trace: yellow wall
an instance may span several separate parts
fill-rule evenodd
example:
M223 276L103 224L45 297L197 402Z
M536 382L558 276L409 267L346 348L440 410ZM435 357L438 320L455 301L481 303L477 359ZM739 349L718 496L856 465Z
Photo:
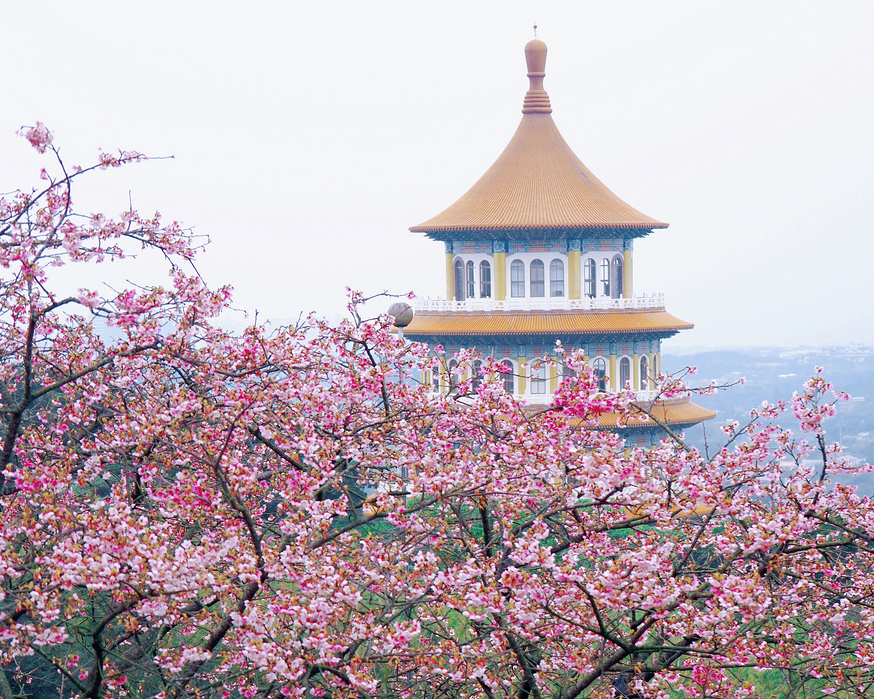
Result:
M622 292L624 298L631 298L633 295L632 272L632 250L625 250L623 254L623 288Z
M494 252L494 298L497 300L505 300L507 297L507 280L506 257L506 253L502 252Z
M568 256L568 294L570 299L581 299L581 251L569 251Z
M448 253L445 255L446 259L446 300L454 300L454 281L453 258L453 253Z

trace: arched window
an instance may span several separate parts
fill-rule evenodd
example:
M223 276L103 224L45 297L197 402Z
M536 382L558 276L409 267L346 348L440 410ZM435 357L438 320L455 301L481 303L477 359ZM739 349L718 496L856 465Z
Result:
M553 259L550 264L550 297L564 297L564 265L562 261L558 259Z
M530 297L545 297L545 271L543 261L536 259L530 263Z
M480 266L480 298L491 298L491 272L490 263L487 261L481 261Z
M600 357L596 357L592 363L592 369L595 376L598 380L599 388L600 391L606 391L606 362L604 358Z
M601 262L601 270L602 296L611 297L610 274L610 262L607 258L603 258Z
M510 360L504 360L500 363L506 368L506 371L502 373L503 380L503 384L505 392L511 395L515 392L515 370L513 364Z
M531 394L545 394L547 385L547 367L542 361L530 367Z
M466 298L476 298L475 279L475 266L473 261L468 261L466 265L466 278L467 282L466 287Z
M475 391L479 386L482 382L482 376L481 372L482 368L482 363L480 360L476 360L473 365L472 388Z
M631 377L631 360L627 357L621 357L619 364L619 369L620 389L624 389L630 385Z
M610 285L613 298L621 298L623 294L623 261L621 255L616 255L612 261L612 268L611 281Z
M449 377L449 385L450 391L454 391L457 389L459 381L459 376L453 371L458 365L457 360L453 359L448 363Z
M431 371L431 380L432 390L437 393L440 389L440 373L436 368Z
M648 380L648 358L646 354L640 356L640 383L639 390L644 391L649 389Z
M454 268L454 281L455 301L464 301L464 268L463 263L460 259L455 261Z
M596 297L596 264L594 259L589 258L585 261L584 268L584 276L585 288L584 292L586 297L591 298Z
M523 262L520 260L514 260L511 264L511 297L525 297L525 268Z

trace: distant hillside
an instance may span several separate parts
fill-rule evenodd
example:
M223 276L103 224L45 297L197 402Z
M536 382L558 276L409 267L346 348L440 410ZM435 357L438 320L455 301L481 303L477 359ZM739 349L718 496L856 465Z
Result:
M745 350L706 351L677 355L663 354L663 369L668 373L678 372L689 366L698 366L698 374L689 380L690 385L707 385L712 379L722 383L731 383L744 376L746 384L709 396L696 397L696 403L717 411L717 418L687 431L686 438L700 449L708 447L711 454L725 442L719 427L730 419L743 423L748 419L750 409L766 402L789 401L794 391L801 391L804 381L815 372L817 366L823 367L825 377L837 388L852 395L852 400L838 404L838 415L826 423L827 439L840 442L845 447L845 455L869 462L874 461L874 347L851 346L827 348L760 348ZM779 422L783 426L799 432L791 411ZM869 493L874 493L874 478L868 478L859 486Z

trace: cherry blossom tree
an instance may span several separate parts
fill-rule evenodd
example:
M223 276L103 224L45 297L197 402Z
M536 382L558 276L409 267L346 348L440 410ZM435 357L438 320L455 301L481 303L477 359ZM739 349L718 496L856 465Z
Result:
M670 435L654 450L627 449L618 435L591 429L597 416L614 412L627 422L640 416L632 394L604 395L578 355L565 359L577 376L562 383L551 406L532 411L504 392L500 365L467 352L459 355L455 390L437 396L418 382L423 371L448 370L441 352L397 339L386 316L365 322L361 295L350 295L350 320L334 326L312 317L295 327L252 326L235 335L216 321L231 300L229 288L210 289L191 264L201 244L187 230L129 209L116 218L76 214L72 194L78 179L146 158L138 153L101 154L93 167L66 169L47 129L41 124L21 132L51 162L43 172L44 187L0 198L0 352L2 431L0 642L3 696L158 697L484 697L488 698L870 696L874 679L874 512L869 501L833 479L850 468L825 438L823 424L839 397L819 374L787 405L762 405L746 426L728 426L729 445L709 461ZM61 295L53 273L59 265L95 267L136 253L166 259L165 283L106 292L92 287ZM786 408L799 418L799 437L770 423ZM668 381L666 395L685 390Z

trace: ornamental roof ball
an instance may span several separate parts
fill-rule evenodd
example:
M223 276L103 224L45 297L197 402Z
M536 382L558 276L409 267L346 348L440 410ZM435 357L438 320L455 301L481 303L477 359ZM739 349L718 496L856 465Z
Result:
M414 312L411 306L404 302L398 302L391 305L388 310L388 315L395 317L393 323L394 327L402 328L408 326L413 319Z

